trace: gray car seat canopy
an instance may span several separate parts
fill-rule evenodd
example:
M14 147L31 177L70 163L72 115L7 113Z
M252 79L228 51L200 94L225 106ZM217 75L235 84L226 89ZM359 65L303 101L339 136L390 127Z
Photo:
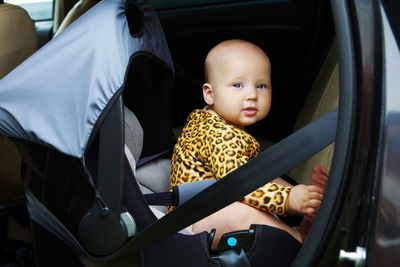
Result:
M137 122L134 104L138 101L145 105L155 98L160 98L157 103L165 107L163 96L170 94L170 87L173 77L172 59L159 21L152 7L145 1L103 0L69 26L69 27L0 81L0 134L15 138L21 154L27 164L24 175L27 204L32 220L83 255L87 255L81 244L93 255L105 255L119 248L127 237L131 237L125 220L121 229L123 215L134 214L139 231L156 218L147 206L139 192L133 192L137 186L134 182L134 174L129 173L128 166L121 155L124 150L124 135L128 138L125 148L138 163L143 146L148 155L160 152L143 145L143 132ZM127 104L133 106L134 114L126 109L124 117L122 94L126 91L138 91L137 101L131 101L124 95ZM121 205L122 197L131 194L136 197L132 205ZM107 211L107 216L100 216L98 203L102 204L101 212ZM162 141L163 131L153 131ZM147 98L141 98L140 91L148 91ZM135 125L122 131L124 118L126 125ZM124 187L123 181L133 182L132 186ZM149 117L139 112L140 120ZM55 255L59 249L49 253ZM159 82L165 86L157 86Z
M134 53L145 52L157 58L173 70L172 61L162 29L152 7L145 1L137 1L137 5L143 13L142 31L132 37L125 13L125 1L115 0L103 0L72 24L62 33L33 55L0 81L0 134L45 145L65 154L79 158L83 156L96 124L106 106L122 87L125 81L128 66Z

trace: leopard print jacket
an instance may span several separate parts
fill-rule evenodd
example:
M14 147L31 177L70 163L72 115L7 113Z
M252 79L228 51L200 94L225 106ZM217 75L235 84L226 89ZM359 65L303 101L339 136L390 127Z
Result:
M194 111L189 115L188 120L175 146L171 164L170 189L179 184L202 180L215 178L220 179L237 168L244 164L259 153L260 147L258 142L251 135L220 117L203 109ZM245 196L241 201L242 202L263 211L273 213L280 215L286 215L285 203L291 187L283 186L270 182L262 187ZM171 211L174 207L169 207L167 211Z

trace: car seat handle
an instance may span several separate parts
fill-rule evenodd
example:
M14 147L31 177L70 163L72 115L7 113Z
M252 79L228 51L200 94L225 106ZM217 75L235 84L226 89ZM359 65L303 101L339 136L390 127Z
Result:
M103 112L106 112L99 129L97 176L94 190L95 194L92 206L83 217L80 222L79 228L79 232L81 240L86 249L92 253L98 255L106 255L115 251L123 245L129 236L132 236L136 231L136 225L131 215L127 212L121 213L121 204L123 196L123 181L124 177L123 173L124 155L124 112L122 96L118 96L114 101L110 101L109 104ZM90 173L87 174L90 178Z

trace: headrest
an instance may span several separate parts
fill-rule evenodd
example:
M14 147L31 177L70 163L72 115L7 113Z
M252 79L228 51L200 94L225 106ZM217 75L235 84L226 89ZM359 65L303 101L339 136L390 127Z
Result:
M26 11L22 8L18 6L6 3L0 5L0 79L12 70L23 61L36 51L37 47L37 38L35 28L33 22Z
M54 36L56 36L60 33L66 28L73 22L88 10L100 1L101 0L79 0L68 13L58 28Z

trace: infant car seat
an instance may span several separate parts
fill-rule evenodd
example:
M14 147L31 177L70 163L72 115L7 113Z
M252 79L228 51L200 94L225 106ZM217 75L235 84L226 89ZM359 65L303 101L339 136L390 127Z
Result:
M152 7L145 1L103 0L88 11L16 69L0 81L0 133L13 138L25 162L23 170L25 194L32 224L36 262L38 266L78 266L99 263L103 266L185 266L265 266L265 261L274 266L289 266L300 247L299 243L287 233L272 227L257 225L247 232L253 239L245 254L243 249L231 249L212 255L209 248L211 235L205 232L193 235L176 232L236 200L260 186L260 179L244 192L236 190L225 200L216 189L227 188L233 179L225 178L214 187L207 189L203 195L214 196L219 205L211 207L205 206L201 197L193 198L198 208L192 215L185 208L187 202L159 220L146 201L141 190L146 182L146 174L157 175L152 170L163 164L161 159L168 156L175 142L170 126L171 102L171 86L173 78L173 64L160 23ZM141 175L142 186L136 180ZM173 218L183 218L179 222ZM163 187L155 190L165 191Z

